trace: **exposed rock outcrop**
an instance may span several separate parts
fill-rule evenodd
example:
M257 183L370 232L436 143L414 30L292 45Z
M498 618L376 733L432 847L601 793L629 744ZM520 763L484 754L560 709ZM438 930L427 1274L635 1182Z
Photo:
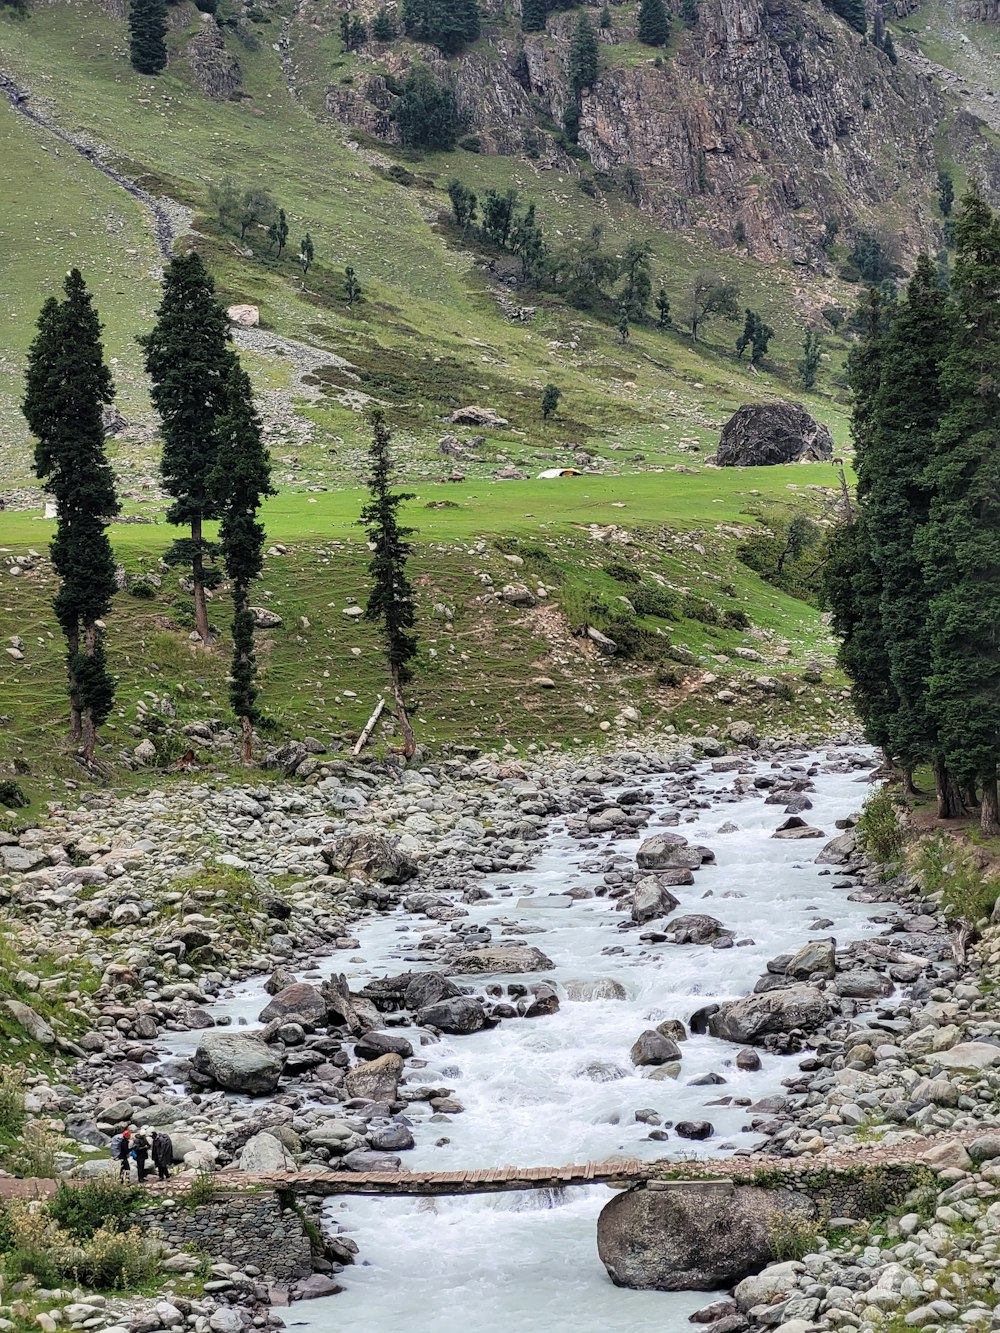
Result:
M222 32L212 17L206 14L202 18L200 29L185 49L196 81L206 95L214 100L223 101L229 99L239 88L241 80L241 70L237 56L227 49Z

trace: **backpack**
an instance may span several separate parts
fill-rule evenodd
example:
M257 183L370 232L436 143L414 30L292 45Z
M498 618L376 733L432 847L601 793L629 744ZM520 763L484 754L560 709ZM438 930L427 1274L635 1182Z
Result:
M118 1161L122 1159L122 1152L125 1141L123 1133L119 1133L112 1138L109 1144L109 1153L112 1159Z

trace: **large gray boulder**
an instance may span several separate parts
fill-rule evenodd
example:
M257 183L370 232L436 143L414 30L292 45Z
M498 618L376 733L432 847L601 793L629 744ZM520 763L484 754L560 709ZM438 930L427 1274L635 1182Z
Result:
M798 1212L807 1220L814 1210L806 1197L787 1190L766 1190L751 1186L738 1186L730 1192L724 1185L707 1187L692 1185L664 1189L637 1189L618 1194L603 1208L598 1221L598 1252L613 1282L619 1286L641 1290L710 1290L728 1288L772 1261L779 1222L786 1226L790 1212Z
M276 1090L282 1067L280 1058L269 1049L258 1035L250 1033L206 1032L201 1037L192 1061L193 1068L226 1091L256 1096L268 1095Z
M451 962L451 971L460 974L515 974L547 970L554 967L553 962L539 949L533 946L512 945L491 947L469 951L458 956Z
M55 1033L49 1024L31 1007L17 1000L9 999L2 1002L3 1009L32 1039L42 1045L53 1045L57 1039Z
M688 844L687 840L680 835L669 833L658 833L646 838L639 847L636 856L637 865L640 870L661 871L679 868L697 869L702 863L702 853Z
M663 877L656 875L648 875L639 880L633 892L631 914L633 921L640 925L665 916L678 907L679 901L667 888Z
M370 830L340 836L322 849L321 854L332 873L343 873L388 884L403 884L417 875L417 864L399 847L398 840Z
M259 1022L268 1023L277 1018L284 1019L296 1015L312 1023L320 1023L325 1021L328 1009L327 1000L317 987L301 982L296 982L281 989L259 1014Z
M761 1043L767 1036L797 1029L812 1033L817 1030L831 1017L831 1008L825 995L814 986L799 984L760 994L751 994L737 1000L725 1002L708 1018L707 1027L710 1035L729 1041L750 1044Z
M486 1025L486 1013L480 1001L471 996L461 996L443 1000L420 1009L415 1017L420 1025L433 1027L444 1033L461 1035L468 1034L481 1030Z
M403 1074L404 1062L401 1056L390 1052L374 1060L362 1062L347 1073L344 1082L344 1087L349 1098L360 1098L371 1101L396 1101L399 1082Z
M813 462L830 460L833 455L833 440L828 428L814 419L801 405L787 402L743 404L723 427L716 459L718 466L764 466L796 462Z
M256 1174L275 1172L293 1172L297 1170L295 1160L281 1141L271 1133L261 1131L248 1140L242 1150L239 1160L239 1169L245 1172Z

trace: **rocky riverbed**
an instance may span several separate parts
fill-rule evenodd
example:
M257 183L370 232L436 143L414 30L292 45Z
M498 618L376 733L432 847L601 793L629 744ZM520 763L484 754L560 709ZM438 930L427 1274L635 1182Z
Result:
M945 925L911 882L883 882L856 852L850 814L860 806L874 761L865 752L785 750L704 757L680 750L527 763L494 757L436 763L403 772L318 758L310 786L276 780L238 788L220 777L52 810L42 828L0 836L1 890L23 964L6 1022L30 1061L55 1050L74 1062L74 1092L47 1073L30 1076L29 1109L65 1141L61 1166L79 1175L107 1170L106 1139L126 1122L166 1127L183 1171L237 1167L249 1172L327 1163L361 1171L426 1163L428 1153L446 1167L472 1152L529 1164L541 1147L516 1099L535 1075L534 1101L587 1105L540 1161L759 1149L800 1157L923 1136L949 1190L944 1217L904 1213L891 1249L850 1238L769 1275L786 1286L772 1299L745 1285L707 1324L718 1333L757 1327L878 1329L873 1315L956 1298L953 1271L990 1247L994 1108L1000 1083L1000 1030L972 972L955 969ZM324 1251L299 1294L372 1289L367 1269L346 1271L367 1231L357 1209L328 1215ZM222 1307L267 1320L268 1274L220 1268L211 1307L180 1312L192 1328ZM800 875L796 892L775 880L775 920L726 882L734 860L730 845L766 880L772 862ZM483 1063L529 1035L530 1077L482 1078ZM840 773L841 829L810 822L820 787ZM949 1328L947 1311L932 1309L926 1327ZM944 1139L975 1130L968 1150ZM966 1300L954 1327L975 1326ZM587 966L567 977L566 958ZM658 976L647 992L635 979Z

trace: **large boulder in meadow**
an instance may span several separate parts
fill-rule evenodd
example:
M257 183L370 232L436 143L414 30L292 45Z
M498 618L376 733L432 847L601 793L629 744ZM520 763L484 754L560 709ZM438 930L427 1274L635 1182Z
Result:
M828 461L833 455L833 440L828 427L816 421L801 405L787 402L743 404L723 427L716 459L718 466L767 466L787 463Z

